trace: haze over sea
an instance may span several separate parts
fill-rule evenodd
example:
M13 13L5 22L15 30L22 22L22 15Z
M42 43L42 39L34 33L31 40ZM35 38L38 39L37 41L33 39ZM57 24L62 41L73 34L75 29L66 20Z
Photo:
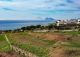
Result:
M11 30L20 28L24 26L36 25L40 24L41 25L46 25L52 23L54 23L54 20L0 20L0 30L7 30L11 29Z

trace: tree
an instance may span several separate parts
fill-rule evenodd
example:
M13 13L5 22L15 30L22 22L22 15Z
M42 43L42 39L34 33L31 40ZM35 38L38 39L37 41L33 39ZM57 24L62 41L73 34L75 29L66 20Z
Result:
M49 30L53 29L54 25L53 24L49 24L48 27Z
M31 28L32 27L28 26L27 25L26 30L31 30Z
M45 27L43 26L41 26L40 29L45 29Z
M20 28L24 31L26 28L27 27L24 27Z
M33 25L30 26L31 30L34 30L36 27Z
M22 30L19 29L15 29L19 32Z
M0 34L2 34L2 30L0 30Z
M36 25L36 28L40 28L42 26L40 25Z

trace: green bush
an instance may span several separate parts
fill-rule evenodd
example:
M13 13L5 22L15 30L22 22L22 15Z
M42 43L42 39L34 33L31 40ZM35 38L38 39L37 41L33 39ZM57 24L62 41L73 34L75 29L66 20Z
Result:
M72 50L67 50L67 54L71 54L75 51Z

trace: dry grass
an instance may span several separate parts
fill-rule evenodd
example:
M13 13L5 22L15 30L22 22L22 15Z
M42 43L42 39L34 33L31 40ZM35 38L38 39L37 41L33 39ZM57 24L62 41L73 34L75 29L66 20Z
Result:
M72 32L72 35L70 32L70 35L67 31L67 33L50 33L52 32L46 33L38 33L34 32L36 33L32 32L27 33L29 34L25 33L27 34L21 34L17 33L11 34L8 35L9 38L14 40L14 42L18 44L19 43L23 44L28 43L30 43L36 47L36 49L40 47L45 47L43 48L48 49L49 52L45 54L48 55L48 57L73 57L80 56L80 47L76 45L76 44L80 43L80 35L79 34L75 36ZM42 56L40 57L44 57L46 56ZM39 49L38 51L40 51ZM35 53L35 50L34 51Z

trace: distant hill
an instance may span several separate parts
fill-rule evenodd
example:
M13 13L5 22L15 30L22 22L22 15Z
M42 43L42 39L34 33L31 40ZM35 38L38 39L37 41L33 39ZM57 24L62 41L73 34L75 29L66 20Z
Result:
M52 18L51 18L47 18L44 20L56 20Z

